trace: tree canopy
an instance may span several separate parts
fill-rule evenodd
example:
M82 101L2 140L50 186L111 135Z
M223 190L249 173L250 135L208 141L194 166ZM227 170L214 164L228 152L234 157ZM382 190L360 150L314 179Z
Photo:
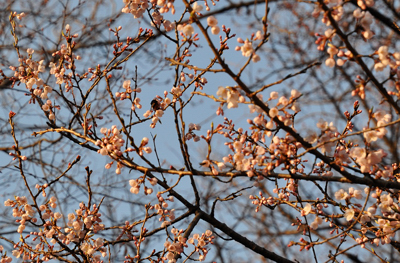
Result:
M0 227L0 262L197 262L395 262L400 256L400 148L398 142L400 135L400 26L400 2L388 0L281 0L218 1L214 0L33 1L3 0L0 18L1 169L2 201Z

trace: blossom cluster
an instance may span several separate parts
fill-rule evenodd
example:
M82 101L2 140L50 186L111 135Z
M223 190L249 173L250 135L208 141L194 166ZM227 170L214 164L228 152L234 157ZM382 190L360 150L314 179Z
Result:
M102 127L100 131L105 137L101 140L97 140L95 144L101 148L98 151L99 154L104 155L109 155L114 158L117 159L121 157L123 153L121 149L125 142L122 135L115 124L109 129ZM122 166L120 162L117 162L116 174L120 174ZM106 169L110 169L113 163L113 162L106 164ZM129 152L133 151L133 148L128 148L124 151Z
M52 101L51 100L47 100L46 103L45 102L42 106L42 109L46 112L48 112L48 116L49 120L55 120L55 110L53 109L60 109L60 107L52 105Z
M188 37L190 38L194 33L194 27L190 24L186 24L184 25L180 24L177 26L177 30L181 32L182 33L184 37Z
M190 122L188 131L185 136L186 140L191 140L193 138L194 141L196 142L200 141L200 136L196 135L194 132L195 130L200 131L201 127L199 124L195 124L191 123Z
M239 44L243 44L242 46L238 46L234 49L237 51L241 51L242 52L242 56L246 57L250 57L251 56L252 61L255 63L260 61L260 57L259 55L255 53L255 50L253 46L253 42L260 39L264 39L263 38L261 31L257 31L256 36L257 37L252 37L250 41L249 39L243 40L242 38L238 38L237 41Z
M175 218L175 209L166 209L170 206L167 202L167 201L171 202L175 202L174 201L173 195L167 198L163 198L161 194L157 192L158 204L151 206L151 209L155 209L160 217L159 220L161 222L161 227L165 227L171 224L171 223Z
M376 71L381 71L388 66L393 70L397 70L400 65L400 52L389 53L388 50L388 46L380 46L376 53L377 53L379 61L380 62L375 63L374 67Z
M216 25L218 25L218 20L213 16L209 16L207 19L207 23L210 28L211 26L211 33L215 35L219 34L220 32L220 28Z
M323 50L327 42L328 44L327 53L329 54L329 58L324 62L328 67L332 67L336 65L343 66L345 62L351 60L353 57L352 53L348 50L342 50L345 48L333 44L333 39L336 34L336 32L330 28L328 28L323 35L317 33L316 35L318 38L315 43L318 44L318 50ZM360 8L355 9L352 14L354 18L359 24L360 29L358 32L364 40L370 39L375 35L371 28L373 21L373 17L369 12L365 11L366 7L371 7L374 5L374 1L365 1L361 0L357 3ZM344 2L340 0L341 1L328 1L327 5L332 4L331 8L331 12L332 18L336 21L340 21L344 14L344 10L343 6ZM323 11L320 5L316 5L313 15L314 17L318 17ZM332 25L331 24L325 12L323 17L322 22L328 26ZM375 67L378 71L383 69L386 65L383 63L376 63ZM335 61L335 55L339 58Z
M75 71L76 67L75 64L75 60L81 60L81 56L74 54L73 50L76 44L72 39L77 37L80 35L76 34L71 35L71 28L68 23L65 28L66 32L65 38L67 42L67 45L63 44L59 47L61 48L55 52L53 52L52 56L58 59L58 63L50 62L49 66L50 68L50 74L54 75L56 80L56 84L65 84L66 91L70 91L73 87L72 83L72 79L75 75L78 79L82 79L87 78L88 73L81 75ZM67 75L67 70L72 70L68 73Z
M38 222L38 218L43 222L40 226L43 226L38 232L34 231L24 237L21 235L21 242L14 245L13 256L25 260L40 260L47 261L53 258L52 254L42 253L44 255L40 258L40 253L31 253L37 251L54 250L54 245L69 245L72 241L76 244L80 244L80 249L89 257L93 259L91 262L99 262L101 256L106 256L106 250L103 246L103 238L93 239L89 233L96 233L104 229L104 225L102 224L101 215L98 211L98 208L95 204L92 211L81 202L80 208L68 215L68 221L67 225L64 229L57 223L62 219L63 215L59 212L52 212L57 206L57 200L54 196L48 199L46 203L38 207L38 214L37 211L37 206L28 205L28 199L24 196L16 196L14 201L9 199L3 205L13 207L13 216L20 219L15 220L20 224L17 230L18 233L22 234L25 229L28 222L32 222L35 226ZM28 244L27 239L33 235L32 242L39 241L35 246ZM10 262L9 257L3 257L3 262ZM93 255L97 251L102 254L97 255ZM37 213L39 216L34 217Z
M123 167L122 163L118 160L122 157L123 153L136 152L139 156L143 156L144 153L150 154L152 151L151 147L147 146L149 141L150 140L146 137L143 138L140 145L133 148L129 147L124 150L120 149L124 146L125 141L123 138L123 134L121 134L116 125L113 125L110 130L104 127L99 130L104 136L100 141L100 139L95 142L95 145L101 147L97 152L102 155L106 155L110 156L117 161L116 175L121 173L121 168ZM110 169L114 163L114 161L106 164L105 167L106 169ZM137 184L140 186L141 183ZM134 157L129 157L132 159Z
M45 67L44 60L37 61L33 59L33 55L34 51L32 48L28 48L27 51L28 57L19 56L19 67L13 66L8 67L13 71L14 71L14 75L13 80L18 81L25 84L26 88L33 94L31 95L37 96L43 99L48 99L48 94L52 92L52 88L50 86L46 85L44 81L40 76L41 73L45 72Z
M225 87L220 86L217 91L217 96L225 100L227 104L227 107L228 109L233 108L237 108L239 103L244 103L245 101L245 97L240 93L238 88L229 86Z
M134 17L135 18L141 18L149 6L148 0L141 0L137 1L123 0L123 2L125 5L121 12L126 13L131 13Z
M27 222L31 221L35 224L37 222L37 218L33 217L36 213L35 209L29 204L28 203L28 199L24 196L16 196L14 201L9 199L4 202L4 205L7 206L13 207L13 217L19 218L21 218L16 220L20 224L17 230L18 233L22 233L24 231ZM53 205L54 198L49 200L50 201L49 205Z
M199 261L204 261L207 255L208 251L206 247L209 244L213 244L214 235L213 237L212 235L212 231L208 230L206 230L205 233L199 234L195 234L190 238L188 239L187 243L194 245L196 248L196 253L197 251L200 255L199 256Z
M262 206L266 206L270 205L271 206L275 204L273 197L267 197L263 196L263 194L260 190L259 195L259 196L250 195L249 198L250 200L254 200L252 202L252 204L256 206L255 212L259 212Z
M398 212L399 204L398 198L394 199L392 195L384 193L380 188L371 193L371 197L377 201L364 210L360 210L361 205L354 204L352 208L346 209L344 216L347 221L358 220L362 227L360 233L363 236L355 240L365 248L365 243L369 242L377 246L381 243L382 245L390 243L395 234L395 232L400 223L398 219L400 215ZM350 203L349 199L353 197L358 199L362 199L361 191L350 187L348 193L342 189L341 189L335 193L335 198L339 200L345 200ZM366 187L363 191L367 194L372 190ZM374 233L375 238L368 235L368 231ZM377 214L378 208L384 217L383 218Z
M140 190L142 184L145 184L145 176L143 176L136 179L133 179L129 180L129 185L131 186L130 191L130 192L134 194L138 194ZM150 187L148 187L144 186L144 193L145 195L149 195L153 193L153 189ZM146 177L146 178L152 186L155 186L157 183L157 179L155 178L150 178Z
M173 239L173 243L168 240L164 243L164 247L166 248L168 252L166 255L166 260L168 260L168 263L174 263L176 262L175 257L175 255L178 255L184 252L184 247L188 247L186 243L188 241L181 235L185 232L182 230L177 230L176 228L172 228L170 233L174 235Z
M1 256L0 263L8 263L12 262L12 258L8 256L5 254L3 254L4 248L1 244L0 246L0 252Z
M96 143L97 146L101 147L101 149L97 151L102 155L104 155L121 156L122 154L121 147L123 146L125 141L123 138L123 136L118 129L116 125L112 125L111 129L104 128L104 127L100 129L100 131L105 137L101 140L97 140Z
M179 255L184 252L184 248L188 248L188 244L195 246L195 252L198 252L200 254L198 260L200 261L204 261L208 252L207 247L208 244L212 244L212 240L215 238L212 236L212 232L208 229L205 233L199 234L194 234L191 238L187 239L183 237L184 231L175 228L171 228L171 234L173 234L172 242L168 240L164 243L164 248L168 251L165 257L166 260L168 260L168 263L176 263L176 255Z
M150 8L149 1L153 10L151 14L152 21L152 25L158 27L162 24L166 31L170 31L174 28L175 24L165 19L162 14L170 12L174 15L175 11L173 1L164 1L166 0L156 1L141 0L135 1L123 0L125 5L121 11L124 13L131 13L134 17L136 19L142 18L147 9Z
M75 211L75 213L68 213L68 219L67 226L64 230L65 234L58 234L58 237L63 243L68 244L71 242L80 243L80 247L85 253L87 255L91 257L93 256L95 262L99 261L100 257L105 257L107 250L103 246L104 240L101 238L94 239L90 233L94 233L95 234L104 229L105 225L100 222L102 222L101 215L98 211L98 206L94 204L92 210L88 207L81 203L80 204L80 208ZM94 255L96 251L101 253L97 255Z
M302 172L303 168L297 166L301 163L298 159L294 158L299 148L303 148L301 144L296 142L293 137L288 135L284 139L273 135L272 131L278 126L275 123L274 118L278 119L286 125L292 125L293 113L288 112L290 110L296 113L301 110L295 101L302 95L296 90L292 90L290 97L282 96L280 98L278 92L274 91L270 93L270 98L263 103L268 106L274 102L276 102L274 107L270 107L267 117L260 107L253 105L249 105L251 114L255 112L260 113L253 119L248 119L248 122L251 126L251 135L242 128L233 131L231 122L225 117L225 125L221 125L217 127L217 132L229 140L225 144L233 153L222 158L224 164L230 163L239 171L246 171L249 177L256 175L256 168L261 167L264 174L272 170L281 165L295 172L296 171ZM239 102L244 103L244 98L235 88L227 87L228 88L220 87L217 93L218 96L225 98L229 108L237 107ZM266 141L266 137L271 137L271 143L267 148L265 145ZM258 95L259 99L263 99L262 95ZM271 157L266 157L268 152ZM260 179L263 176L259 175Z
M136 93L141 93L141 88L138 88L132 89L130 80L125 80L123 83L123 88L126 90L122 92L117 92L116 91L115 96L121 100L130 99L131 99L131 93L134 92L136 96ZM135 97L132 102L132 110L135 110L135 108L141 109L142 107L142 105L140 103L140 98L139 98L135 96Z

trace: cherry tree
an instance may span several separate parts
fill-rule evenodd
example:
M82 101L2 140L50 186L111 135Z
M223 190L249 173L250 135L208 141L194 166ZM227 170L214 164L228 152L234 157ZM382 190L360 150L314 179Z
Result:
M94 1L5 1L1 15L0 98L2 105L1 146L1 167L2 197L0 241L0 262L195 262L395 262L400 252L400 199L399 146L400 48L396 41L400 35L399 21L400 4L390 0L242 1L138 0Z

